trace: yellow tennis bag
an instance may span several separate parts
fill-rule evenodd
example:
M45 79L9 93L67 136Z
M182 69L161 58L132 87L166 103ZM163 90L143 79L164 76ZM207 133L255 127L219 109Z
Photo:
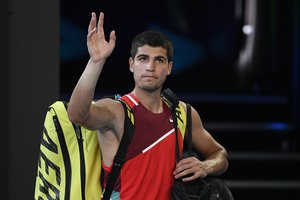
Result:
M75 124L70 121L67 115L67 103L61 101L57 101L49 107L45 117L42 137L40 145L40 151L38 159L38 165L35 188L35 192L34 196L35 200L86 200L100 200L101 198L102 189L100 184L101 168L101 156L97 136L97 131L91 131Z

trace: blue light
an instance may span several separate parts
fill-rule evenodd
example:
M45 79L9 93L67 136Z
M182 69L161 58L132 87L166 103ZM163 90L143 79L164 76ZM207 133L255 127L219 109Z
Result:
M286 123L282 122L273 122L271 123L267 123L266 125L267 129L270 129L276 131L284 131L290 129L290 125Z

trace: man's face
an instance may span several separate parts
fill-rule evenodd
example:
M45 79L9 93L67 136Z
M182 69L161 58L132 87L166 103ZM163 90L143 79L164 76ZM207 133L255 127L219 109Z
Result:
M171 73L172 66L172 62L168 62L166 49L159 47L152 47L145 45L146 46L139 47L136 55L134 59L132 58L129 59L130 71L133 72L134 76L135 83L139 88L152 91L156 90L161 88L165 80L167 75Z

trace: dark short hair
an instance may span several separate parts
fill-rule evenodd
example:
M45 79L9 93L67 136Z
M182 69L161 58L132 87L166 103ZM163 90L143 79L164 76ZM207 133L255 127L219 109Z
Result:
M136 35L132 41L131 46L131 57L134 58L137 52L138 48L144 46L144 45L148 45L151 47L161 47L167 50L167 56L168 62L174 61L173 60L173 44L171 40L165 35L160 32L152 30L148 30L146 31L145 31Z

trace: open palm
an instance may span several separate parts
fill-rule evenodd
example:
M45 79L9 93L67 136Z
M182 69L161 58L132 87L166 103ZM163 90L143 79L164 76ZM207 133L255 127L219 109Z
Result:
M95 13L93 11L90 23L88 28L87 43L88 50L91 58L93 62L97 62L107 58L108 57L109 57L113 50L115 46L116 38L115 31L111 31L108 43L107 41L106 41L103 27L104 19L104 13L100 12L98 24L97 23L97 18Z

